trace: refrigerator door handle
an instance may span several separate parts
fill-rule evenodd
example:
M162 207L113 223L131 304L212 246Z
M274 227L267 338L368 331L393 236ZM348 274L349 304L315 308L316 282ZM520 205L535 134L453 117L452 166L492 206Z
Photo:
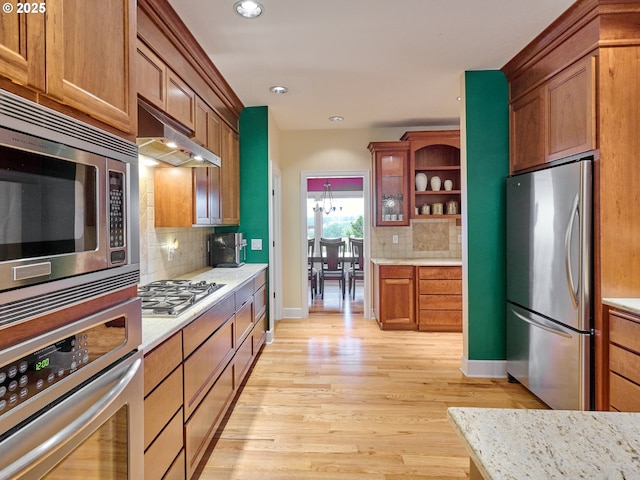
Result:
M573 220L575 215L580 216L579 205L579 197L576 195L573 205L566 230L565 241L565 265L568 287L571 295L571 299L575 309L578 308L579 304L578 299L578 294L580 285L575 286L571 266L571 240L573 233Z
M531 325L542 329L550 333L562 336L570 339L571 335L566 332L562 330L553 328L549 326L535 321L521 314L514 309L512 309L512 313L521 320Z

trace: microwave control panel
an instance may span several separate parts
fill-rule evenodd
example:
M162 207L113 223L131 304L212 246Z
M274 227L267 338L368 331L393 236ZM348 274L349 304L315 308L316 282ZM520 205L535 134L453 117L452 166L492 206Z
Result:
M110 170L109 175L109 239L111 251L110 259L112 264L122 263L126 261L125 244L125 209L124 200L125 196L124 173Z

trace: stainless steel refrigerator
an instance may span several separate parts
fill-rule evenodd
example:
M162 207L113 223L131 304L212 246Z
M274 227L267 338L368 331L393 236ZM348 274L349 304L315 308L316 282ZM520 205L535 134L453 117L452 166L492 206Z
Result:
M592 285L592 158L583 158L542 170L511 176L507 180L507 372L553 409L588 410L592 408L592 346L593 342L591 293Z

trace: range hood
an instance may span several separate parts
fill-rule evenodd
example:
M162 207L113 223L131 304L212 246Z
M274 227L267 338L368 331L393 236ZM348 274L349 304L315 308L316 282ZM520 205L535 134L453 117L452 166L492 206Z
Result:
M158 116L148 110L144 106L138 105L138 134L137 141L139 154L146 156L177 167L194 167L221 166L221 158L195 142L169 125Z

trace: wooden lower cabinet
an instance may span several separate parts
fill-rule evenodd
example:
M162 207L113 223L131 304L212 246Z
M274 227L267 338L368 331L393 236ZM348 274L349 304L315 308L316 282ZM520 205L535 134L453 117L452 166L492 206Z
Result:
M415 313L415 275L413 266L381 265L375 264L375 275L374 309L380 328L398 330L417 330L417 325Z
M608 318L609 322L609 400L610 411L640 412L640 316L630 313L617 310L609 310Z
M145 420L144 431L146 480L191 479L233 399L266 339L266 272L262 271L236 289L163 343L145 356ZM254 310L254 301L258 305L257 316Z
M418 325L420 331L435 331L462 332L462 268L455 266L441 266L431 267L419 266L418 271Z

